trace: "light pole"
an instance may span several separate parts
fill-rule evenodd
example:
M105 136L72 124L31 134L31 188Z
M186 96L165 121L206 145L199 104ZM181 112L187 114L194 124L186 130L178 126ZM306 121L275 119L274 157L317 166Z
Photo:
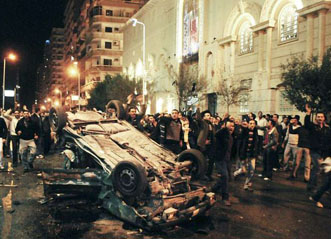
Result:
M145 75L146 62L145 58L146 50L146 34L145 25L144 23L139 21L135 18L131 18L130 20L132 23L133 27L136 27L137 23L138 24L142 25L143 29L143 80L143 104L145 104L145 79L146 73Z
M3 66L3 92L2 107L4 110L5 106L5 89L6 73L6 58L8 58L8 60L15 61L16 59L16 55L12 53L8 54L10 55L4 57Z

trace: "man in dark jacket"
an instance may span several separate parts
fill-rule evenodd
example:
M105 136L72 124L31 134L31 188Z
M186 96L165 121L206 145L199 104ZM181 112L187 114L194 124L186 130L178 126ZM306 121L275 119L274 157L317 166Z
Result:
M276 155L277 148L279 144L279 136L278 132L276 128L276 122L272 120L268 120L268 131L265 137L263 144L264 144L263 149L264 149L263 156L263 162L264 168L263 166L263 171L264 181L268 181L272 179L272 174L273 162Z
M38 139L35 139L36 146L37 148L36 157L39 158L44 158L43 146L42 146L43 144L42 134L42 117L40 108L36 107L35 110L35 111L31 116L31 120L33 121L37 128L38 133L37 134L39 135Z
M251 188L252 184L251 181L253 177L255 169L256 158L258 155L258 133L256 127L256 121L254 120L250 120L248 124L248 127L243 127L242 137L242 141L240 149L240 158L245 161L246 168L247 172L247 176L244 185L244 189L246 190L250 190L251 192Z
M146 125L144 127L145 132L150 138L154 140L154 141L159 143L159 132L158 123L153 115L149 115L148 117L148 121Z
M215 193L221 191L222 199L227 207L232 205L229 199L228 184L229 181L228 164L230 164L232 146L233 144L233 140L232 136L234 129L234 121L228 120L225 125L225 127L216 132L215 136L216 138L216 144L215 163L218 174L221 175L212 189Z
M200 129L198 138L197 143L199 149L204 155L208 161L208 166L207 170L206 175L208 181L213 181L212 174L214 166L215 158L215 145L216 141L215 136L215 131L214 126L211 120L211 114L209 110L205 110L200 114L198 110L197 112L197 116L200 123Z
M161 117L160 120L159 124L164 127L163 131L161 131L161 133L160 137L165 139L164 140L164 146L168 149L172 151L173 153L178 154L182 151L181 150L183 143L183 134L182 125L178 117L179 113L179 111L175 109L173 111L172 109L171 117Z
M43 145L43 149L44 155L47 155L49 153L52 142L51 137L51 128L49 120L49 113L50 112L46 111L42 119L42 131Z
M30 115L28 111L24 111L23 116L18 122L16 128L16 132L20 139L20 147L19 149L21 156L24 172L28 172L29 170L33 169L33 163L35 156L36 151L36 147L35 140L37 140L39 135L37 134L39 133L38 126L31 119Z
M316 117L316 123L313 123L310 121L311 109L306 103L306 115L304 120L304 124L310 132L311 144L310 154L313 166L311 172L310 178L307 187L307 191L312 191L317 185L317 177L319 170L319 162L326 158L330 154L331 148L331 132L330 128L326 123L326 118L324 112L317 112Z
M7 135L8 129L7 131L7 126L4 119L1 116L0 118L0 170L4 169L4 165L3 158L4 158L3 151L3 143L7 142L6 141Z

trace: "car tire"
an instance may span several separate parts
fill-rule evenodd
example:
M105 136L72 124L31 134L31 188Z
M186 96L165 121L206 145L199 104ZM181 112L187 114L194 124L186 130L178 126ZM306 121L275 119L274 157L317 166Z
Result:
M54 108L54 107L50 109L49 114L49 122L51 127L54 133L55 132L60 132L66 124L67 120L67 116L63 108Z
M112 173L112 178L113 184L115 189L120 192L123 196L130 197L137 196L144 192L147 186L147 179L146 172L142 165L137 162L133 161L122 161L117 164Z
M200 179L204 177L205 175L206 170L207 166L206 160L204 156L199 150L193 149L187 149L179 154L177 161L182 162L186 161L190 161L192 162L192 166L190 169L190 173L192 177L192 179Z
M106 112L108 112L108 109L111 108L115 109L116 110L116 114L117 118L121 120L125 119L126 112L125 112L122 102L118 100L112 100L108 102L106 106Z

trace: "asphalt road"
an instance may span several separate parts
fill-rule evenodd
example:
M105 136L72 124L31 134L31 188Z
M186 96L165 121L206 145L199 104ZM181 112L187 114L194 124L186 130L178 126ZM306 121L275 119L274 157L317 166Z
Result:
M286 181L287 173L278 171L274 174L272 182L266 182L256 176L253 181L253 193L242 189L244 177L231 182L230 190L232 206L228 207L224 206L221 201L217 201L215 206L209 211L209 215L176 227L170 228L163 232L149 233L133 227L113 217L97 205L83 200L42 202L43 196L43 188L42 181L38 176L38 168L61 167L62 161L59 155L53 155L43 159L36 159L35 164L36 172L24 173L21 165L10 172L4 171L0 172L0 195L1 199L0 208L0 238L4 239L17 238L23 239L68 238L72 239L85 238L117 238L142 239L157 238L194 238L233 239L242 238L267 239L290 238L306 239L317 238L322 239L330 238L331 230L331 194L326 194L322 199L325 208L321 209L316 207L308 198L303 180L302 171L297 181ZM212 182L206 185L211 186Z

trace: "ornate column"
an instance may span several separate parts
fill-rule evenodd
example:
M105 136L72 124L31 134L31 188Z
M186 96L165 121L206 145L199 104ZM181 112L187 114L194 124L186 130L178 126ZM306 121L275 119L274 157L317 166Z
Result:
M272 70L271 65L272 58L271 54L272 50L272 32L273 28L272 27L268 27L266 31L267 38L266 41L266 68L265 68L267 73L268 79L268 87L270 87L271 71Z
M226 37L219 40L218 41L222 51L223 55L223 70L222 79L227 78L234 74L235 58L235 50L236 36L232 35L230 35ZM228 51L229 50L230 50L230 54L229 55L230 59L228 60L226 59L226 55ZM225 69L229 69L229 71L227 70Z
M234 75L235 65L235 41L231 41L230 46L230 74L233 75Z
M264 54L264 36L265 34L263 30L259 30L261 31L258 31L258 71L261 72L263 71L264 66L263 62Z

